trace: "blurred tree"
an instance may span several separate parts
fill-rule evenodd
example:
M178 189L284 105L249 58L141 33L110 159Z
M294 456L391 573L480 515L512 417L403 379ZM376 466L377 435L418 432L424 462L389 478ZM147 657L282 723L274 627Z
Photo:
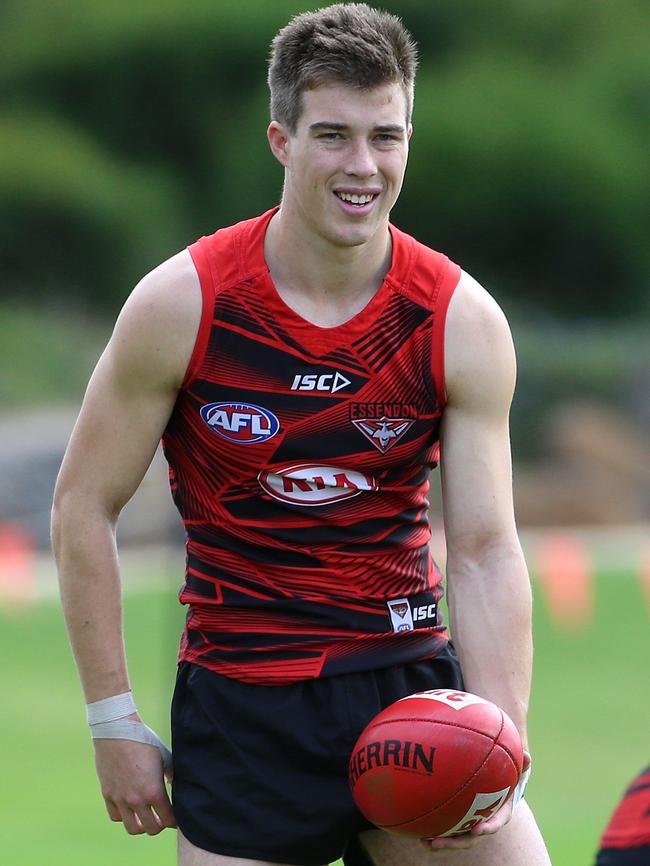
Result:
M128 0L68 0L64 5L38 0L4 0L0 13L4 49L0 56L0 251L4 294L42 299L55 294L77 304L115 309L141 274L203 233L271 206L279 199L282 173L269 154L264 135L267 115L265 82L267 46L276 31L290 16L315 4L282 0L191 0ZM650 174L647 156L650 79L647 3L643 0L571 0L436 0L395 0L383 4L402 16L422 46L410 174L394 216L396 223L456 258L510 305L514 299L534 317L544 311L600 319L650 311L648 287Z
M634 0L617 5L585 0L563 3L476 0L450 5L452 50L422 70L417 101L410 180L399 206L406 227L420 227L420 236L450 252L500 294L517 297L528 308L595 318L650 312L648 285L650 210L647 205L650 183L647 143L650 120L650 60L647 6Z

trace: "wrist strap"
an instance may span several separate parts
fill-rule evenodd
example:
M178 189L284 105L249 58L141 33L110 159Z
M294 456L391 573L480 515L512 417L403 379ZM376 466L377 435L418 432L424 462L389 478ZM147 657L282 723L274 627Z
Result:
M525 788L530 777L531 771L531 767L529 766L526 771L522 774L513 794L513 809L524 796Z
M165 771L172 768L172 753L156 733L141 721L125 718L137 711L131 692L127 692L87 704L87 717L93 739L120 739L129 740L155 746L161 754Z
M135 720L122 719L97 724L92 726L91 730L93 739L123 739L143 743L157 747L163 759L164 770L170 769L172 765L172 753L157 734L150 728L142 722Z
M92 726L98 724L123 718L137 712L131 691L113 696L87 704L87 716L88 724Z

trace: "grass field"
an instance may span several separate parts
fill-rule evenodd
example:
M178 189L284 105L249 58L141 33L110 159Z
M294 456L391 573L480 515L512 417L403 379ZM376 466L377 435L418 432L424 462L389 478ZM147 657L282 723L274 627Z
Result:
M630 575L610 573L597 576L595 622L577 632L561 631L549 619L542 599L535 599L536 670L530 725L535 767L528 795L548 843L554 866L591 866L598 835L627 780L648 761L650 705L647 672L648 650L648 613L638 581ZM29 608L0 610L0 652L4 662L0 716L2 755L0 786L0 853L4 866L174 866L174 834L169 831L156 838L128 837L120 826L108 822L96 783L82 700L57 601L51 600ZM149 725L168 736L167 709L182 613L175 599L175 585L127 595L125 610L127 641L137 702Z

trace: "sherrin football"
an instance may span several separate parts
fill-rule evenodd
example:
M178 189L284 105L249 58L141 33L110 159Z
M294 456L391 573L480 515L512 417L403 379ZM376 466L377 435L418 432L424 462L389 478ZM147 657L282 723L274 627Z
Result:
M349 779L353 797L359 809L370 822L385 830L420 838L461 834L494 815L513 793L522 770L523 750L518 730L507 714L495 704L471 693L439 689L416 693L401 699L387 707L371 720L357 740L349 761Z

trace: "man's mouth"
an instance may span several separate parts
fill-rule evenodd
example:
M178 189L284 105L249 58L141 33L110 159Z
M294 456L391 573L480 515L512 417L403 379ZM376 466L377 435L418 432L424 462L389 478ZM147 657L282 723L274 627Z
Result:
M347 203L361 207L366 205L373 201L377 196L377 194L370 193L364 194L341 192L340 191L335 193L341 200Z

